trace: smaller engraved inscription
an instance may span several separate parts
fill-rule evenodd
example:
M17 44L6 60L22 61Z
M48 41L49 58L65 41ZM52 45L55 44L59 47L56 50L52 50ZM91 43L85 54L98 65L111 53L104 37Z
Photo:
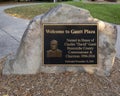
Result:
M44 48L43 55L43 61L45 65L96 65L98 62L98 54L97 56L98 50L98 39L97 24L73 24L69 25L61 24L44 24L43 29L44 32L43 37L43 50Z

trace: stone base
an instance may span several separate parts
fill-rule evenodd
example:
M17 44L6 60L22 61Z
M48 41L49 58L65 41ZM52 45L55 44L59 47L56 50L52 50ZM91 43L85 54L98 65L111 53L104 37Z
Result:
M116 32L116 27L108 23L106 23L97 19L93 18L90 14L88 10L87 10L69 5L61 4L63 5L58 5L58 6L52 9L48 12L42 15L35 17L30 23L24 34L19 48L16 55L12 60L10 59L7 60L4 67L3 72L3 74L35 74L39 72L54 73L56 73L68 71L77 72L75 71L84 72L89 72L90 74L94 73L101 76L109 76L110 74L110 72L114 63L115 56L116 52L115 50L115 46L117 35L116 36L117 30ZM42 55L43 47L42 40L43 24L45 24L46 23L52 23L56 24L60 23L65 24L98 24L99 40L99 46L98 59L99 61L97 67L79 67L53 66L43 66L42 61Z

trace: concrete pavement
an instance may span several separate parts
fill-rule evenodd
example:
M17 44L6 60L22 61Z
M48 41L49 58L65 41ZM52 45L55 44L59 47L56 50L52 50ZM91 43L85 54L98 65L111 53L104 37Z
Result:
M115 48L116 46L116 53L117 51L116 57L120 58L120 25L116 25L117 27L117 40Z
M4 14L4 9L5 9L18 6L31 5L29 4L22 4L20 5L0 6L0 58L1 58L11 53L16 53L18 46L19 48L20 41L25 30L29 22L29 20L22 19L10 16L5 13ZM120 25L117 25L117 30L118 30L117 34L117 38L116 47L117 54L116 56L120 58ZM33 4L35 4L34 2Z
M10 53L14 53L13 52L15 53L20 43L20 41L25 30L29 22L29 20L22 19L10 16L5 13L4 14L4 9L12 7L27 5L30 5L28 4L24 4L20 5L0 6L0 58L1 58L6 55Z

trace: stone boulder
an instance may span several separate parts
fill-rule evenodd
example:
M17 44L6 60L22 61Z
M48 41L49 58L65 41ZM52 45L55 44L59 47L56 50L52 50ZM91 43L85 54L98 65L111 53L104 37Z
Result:
M6 62L3 69L3 74L35 74L41 72L52 73L56 73L68 71L75 72L83 72L83 71L91 73L95 73L101 76L109 76L110 74L110 72L114 63L115 55L116 55L115 46L117 36L115 35L117 34L116 27L113 25L94 18L91 16L89 11L81 8L76 7L69 5L63 4L57 6L46 13L36 17L31 21L28 27L24 33L21 43L16 55L11 60L9 56ZM43 66L42 61L42 47L43 49L42 41L42 37L41 39L42 33L42 27L44 23L51 23L56 24L60 23L77 24L98 24L99 40L99 47L98 58L99 62L97 65L97 67L87 67L63 66Z

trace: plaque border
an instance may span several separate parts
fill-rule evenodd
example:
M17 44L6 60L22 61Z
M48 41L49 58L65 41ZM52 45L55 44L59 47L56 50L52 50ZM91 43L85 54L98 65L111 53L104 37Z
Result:
M42 38L41 36L42 40L42 66L49 66L47 67L51 66L49 67L54 66L64 66L68 67L66 66L73 67L77 66L84 67L97 67L99 61L98 57L99 59L99 53L98 55L99 47L98 49L99 45L99 38L98 25L97 23L91 23L93 24L85 23L83 24L79 23L81 24L75 23L71 24L67 23L56 23L58 24L54 23L43 23L42 26ZM57 25L55 26L64 25L96 25L97 27L97 64L91 64L93 63L89 64L58 64L60 63L54 64L44 64L44 26L46 25L50 25L48 26Z

